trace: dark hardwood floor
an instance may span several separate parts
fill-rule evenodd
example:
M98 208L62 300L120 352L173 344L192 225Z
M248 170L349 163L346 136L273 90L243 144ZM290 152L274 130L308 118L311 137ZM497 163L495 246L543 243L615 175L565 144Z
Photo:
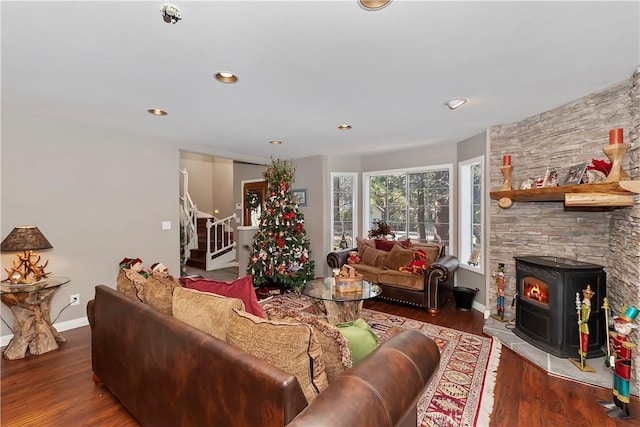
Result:
M0 401L1 407L0 423L3 427L26 426L132 426L139 425L103 386L95 385L92 380L90 341L90 331L89 326L63 332L68 341L57 350L40 356L29 356L25 359L10 361L2 358L1 365ZM638 398L633 398L631 412L639 419L625 421L608 418L604 409L597 405L597 400L610 400L612 390L583 385L548 376L542 370L503 347L495 391L494 410L490 426L631 426L640 424L640 405ZM474 311L460 311L455 309L451 300L438 317L432 317L422 310L408 306L375 300L367 302L365 306L372 309L454 328L481 335L484 321L481 313Z

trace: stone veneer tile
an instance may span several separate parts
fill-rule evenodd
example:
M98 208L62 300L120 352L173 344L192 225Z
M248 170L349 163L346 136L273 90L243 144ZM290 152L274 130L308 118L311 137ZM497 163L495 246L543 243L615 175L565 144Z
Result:
M500 209L493 200L490 209L490 270L495 271L499 263L504 263L507 281L505 317L514 319L515 313L511 305L516 287L514 256L537 254L558 256L603 265L607 274L607 292L614 315L619 315L623 304L640 306L640 196L635 196L635 207L602 212L578 211L565 211L561 202L515 202L510 209ZM490 127L490 177L492 190L501 188L504 179L500 170L502 155L511 153L513 166L512 186L517 189L523 179L543 176L547 168L564 167L583 162L589 162L594 158L607 160L602 148L608 144L609 129L621 127L625 130L625 142L632 146L623 159L623 168L633 179L640 179L640 74L637 70L630 79L554 109L515 123ZM493 285L489 290L489 306L495 314L496 294ZM633 370L633 381L637 390L640 386L638 370ZM630 337L633 342L640 344L640 332L636 331ZM634 366L640 366L640 352L636 352Z

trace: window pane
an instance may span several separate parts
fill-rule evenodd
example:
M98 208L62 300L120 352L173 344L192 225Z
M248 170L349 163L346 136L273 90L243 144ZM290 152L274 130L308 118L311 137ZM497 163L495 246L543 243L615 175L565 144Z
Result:
M333 217L331 241L334 248L338 248L347 249L355 246L353 214L355 207L355 196L354 194L355 174L346 174L344 175L334 175L332 182L333 195L332 200L332 213Z
M449 170L441 170L425 171L376 175L369 177L369 198L370 220L369 229L374 228L377 220L385 220L395 233L397 239L409 238L422 241L437 241L449 246Z

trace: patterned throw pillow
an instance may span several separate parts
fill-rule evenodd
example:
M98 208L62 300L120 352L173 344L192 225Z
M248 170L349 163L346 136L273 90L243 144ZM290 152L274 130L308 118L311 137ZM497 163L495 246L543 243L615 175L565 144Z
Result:
M384 266L392 270L398 270L402 267L406 266L413 260L414 256L413 250L404 248L399 245L395 245L391 250L387 259Z
M270 321L260 318L249 313L233 309L227 336L228 343L248 353L267 361L275 366L296 377L308 402L312 401L316 396L328 386L327 374L321 360L322 350L312 328L307 324Z
M376 267L382 267L387 259L389 252L384 251L376 249L369 247L365 247L363 253L361 257L361 263Z
M315 317L302 314L298 310L285 309L278 307L267 305L264 306L264 311L270 320L298 323L304 323L310 325L313 329L316 337L320 343L322 350L322 361L324 365L329 384L336 378L352 367L352 360L350 350L346 340L337 327Z
M180 283L175 279L170 276L166 277L160 277L150 276L146 279L138 273L138 277L134 277L133 282L136 290L137 296L142 302L149 305L160 312L170 315L172 314L172 298L173 292L176 287L180 287Z
M140 301L137 295L137 292L134 284L134 280L146 280L139 272L129 269L119 269L119 272L117 278L116 288L117 290L130 298Z
M174 317L225 342L231 315L233 309L245 310L242 300L235 298L230 298L186 288L178 287L174 291L172 308Z

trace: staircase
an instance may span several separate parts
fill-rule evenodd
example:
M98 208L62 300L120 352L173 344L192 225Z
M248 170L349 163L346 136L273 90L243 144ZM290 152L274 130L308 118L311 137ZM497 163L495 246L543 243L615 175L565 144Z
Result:
M190 255L186 262L187 265L208 271L230 267L238 265L236 258L236 244L232 225L235 221L236 216L235 214L223 219L209 218L197 218L196 224L197 236L197 245L190 249Z
M223 219L219 219L199 211L189 195L188 188L188 173L185 169L181 169L182 187L179 199L181 208L181 271L183 272L184 264L208 271L237 266L236 255L236 245L234 241L233 226L236 222L236 214Z

